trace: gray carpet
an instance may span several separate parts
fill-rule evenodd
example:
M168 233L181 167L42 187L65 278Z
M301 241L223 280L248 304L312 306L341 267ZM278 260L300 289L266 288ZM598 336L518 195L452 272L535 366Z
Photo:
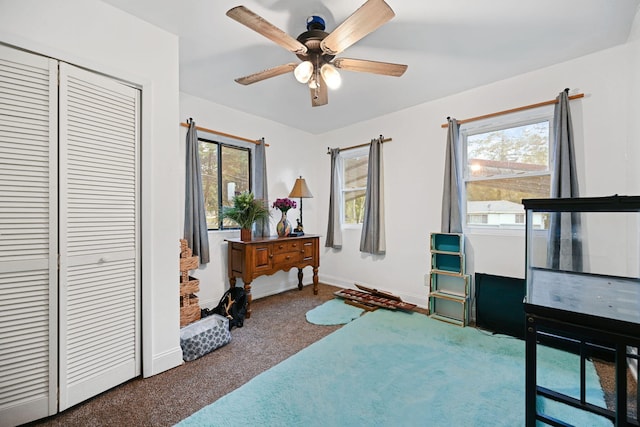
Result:
M312 286L305 286L302 291L296 289L277 295L255 300L252 304L252 318L245 320L244 328L232 328L232 339L230 343L201 358L152 377L135 379L54 416L32 424L40 426L132 426L171 426L250 380L257 375L339 328L340 326L321 326L308 323L305 318L305 313L333 297L334 287L319 285L319 295L313 295Z
M232 329L232 341L227 345L199 359L184 364L167 372L145 379L139 378L128 382L59 414L31 425L44 426L171 426L250 380L257 375L339 328L341 326L322 326L309 323L305 318L306 312L332 298L337 288L320 284L318 296L313 295L312 286L305 286L302 291L294 290L254 301L252 318L245 321L245 327ZM613 390L611 365L597 364L605 392Z

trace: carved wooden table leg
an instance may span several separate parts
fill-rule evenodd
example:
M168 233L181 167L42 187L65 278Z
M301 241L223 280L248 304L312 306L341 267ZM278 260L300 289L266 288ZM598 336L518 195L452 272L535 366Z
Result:
M298 289L301 290L303 289L303 282L302 284L303 276L303 270L302 268L298 268L298 276L297 274L298 280Z
M318 267L313 267L313 291L314 295L318 295Z
M244 285L245 292L247 297L247 309L246 313L245 318L248 319L251 317L251 311L252 313L251 306L252 299L251 288L251 282L246 282Z

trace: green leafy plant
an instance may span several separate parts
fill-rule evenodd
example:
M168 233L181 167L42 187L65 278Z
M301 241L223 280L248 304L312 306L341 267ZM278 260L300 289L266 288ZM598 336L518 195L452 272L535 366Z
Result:
M228 207L223 207L222 217L230 219L236 222L242 229L251 229L253 223L259 220L265 219L269 217L270 213L266 203L260 199L255 199L253 193L249 192L243 192L233 197L233 205Z

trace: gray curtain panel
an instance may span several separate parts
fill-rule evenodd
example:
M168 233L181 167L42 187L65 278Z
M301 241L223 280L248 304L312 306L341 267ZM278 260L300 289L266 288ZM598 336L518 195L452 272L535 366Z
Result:
M554 110L554 128L553 155L551 169L551 198L574 198L579 196L575 157L574 136L568 94L569 88L559 93ZM549 268L572 271L583 271L583 265L580 214L575 212L551 213L549 232L549 245L547 253L547 264Z
M262 200L267 208L269 207L268 198L267 168L266 165L266 151L264 138L262 138L261 143L256 145L255 152L255 186L254 195L256 199ZM254 235L259 236L266 237L270 235L270 226L269 217L255 222L254 227Z
M382 136L378 139L372 140L370 144L368 163L367 188L365 194L364 218L361 235L360 244L360 251L372 254L381 255L385 253L386 249L384 212L384 190L382 151Z
M338 249L342 248L341 218L341 202L342 182L341 183L342 160L339 148L330 149L331 163L331 170L330 189L329 204L328 223L325 246L331 248Z
M186 138L186 168L185 191L185 212L184 237L187 241L194 254L200 258L200 264L207 264L210 260L208 233L201 175L201 168L199 155L197 134L195 122L189 118L189 127Z
M456 119L448 118L448 128L443 191L441 221L441 232L446 233L462 233L462 218L461 183L459 177L459 166L460 158L458 154L459 150L459 138L460 126Z

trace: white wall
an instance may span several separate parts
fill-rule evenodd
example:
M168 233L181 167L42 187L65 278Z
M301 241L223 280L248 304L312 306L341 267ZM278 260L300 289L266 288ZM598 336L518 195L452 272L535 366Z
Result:
M637 40L624 45L418 106L320 135L310 135L255 117L250 116L185 94L181 95L181 117L194 117L200 125L251 138L265 136L272 145L267 151L270 200L286 195L298 173L305 176L315 197L305 202L305 231L323 235L326 231L330 161L326 147L342 147L363 143L381 134L394 140L384 144L387 252L383 257L359 253L360 228L343 229L343 249L337 250L324 248L324 235L321 240L320 281L346 287L359 283L390 291L422 306L427 306L426 275L430 269L428 234L439 230L446 134L441 125L448 115L461 119L555 98L565 87L585 94L584 98L571 103L577 149L580 189L582 196L598 196L640 193L638 174L637 122L639 77L637 72L640 55ZM524 278L524 236L520 234L497 236L489 234L467 235L467 273L479 272ZM203 293L208 304L215 303L227 285L224 236L238 234L211 232L212 248L219 248L213 264L197 272L205 283ZM255 281L254 298L295 286L294 274L279 273L273 277L262 277Z
M142 191L143 235L143 335L144 375L152 375L182 363L179 342L178 275L178 240L182 234L182 213L185 131L176 124L192 116L200 125L247 137L265 137L270 146L267 151L270 200L287 195L297 176L304 175L315 197L304 201L306 233L325 234L327 220L329 160L325 149L363 143L381 134L394 139L384 146L387 233L387 255L367 256L358 252L359 229L345 229L342 251L325 250L322 237L320 280L349 287L355 282L394 292L417 304L426 305L425 274L429 271L428 234L439 229L446 130L440 127L447 116L465 118L553 98L566 86L584 93L588 96L571 104L578 138L578 163L582 195L640 194L640 156L637 142L640 87L639 23L637 18L628 44L578 59L320 135L311 135L184 94L178 97L178 38L96 0L59 0L55 2L40 0L0 0L0 41L108 74L139 85L143 91ZM473 255L472 271L522 277L524 269L524 250L522 237L469 236L468 253ZM224 238L238 233L211 233L212 263L195 273L201 280L202 298L207 304L215 303L227 285ZM280 273L270 277L260 277L252 284L255 298L295 286L295 273ZM298 212L290 210L289 217L295 219ZM307 284L311 272L305 270Z
M178 41L177 37L97 0L59 0L54 2L33 0L0 0L0 41L15 46L106 74L133 83L142 89L142 240L143 344L143 373L147 377L183 363L179 342L178 274L179 268L180 208L178 186L179 177L178 152Z
M354 281L396 293L407 300L424 306L427 302L424 275L429 271L428 238L430 232L439 231L446 132L440 125L450 116L462 119L552 99L566 87L586 94L585 98L571 102L581 196L602 196L616 194L636 194L640 193L637 166L640 162L637 146L637 66L640 57L636 43L629 43L591 55L481 87L321 135L320 145L345 146L363 142L379 134L393 138L384 148L387 254L382 257L361 254L358 250L359 230L345 229L342 251L323 250L320 281L347 286L352 285ZM524 235L498 236L476 234L467 236L468 273L480 272L524 278ZM329 158L325 158L321 168L321 180L329 182ZM326 206L329 200L325 190L317 196L319 204ZM320 224L326 223L327 213L320 209Z
M317 165L325 156L319 144L314 144L312 135L287 127L275 122L239 112L185 93L180 93L180 115L183 121L190 117L194 119L197 126L203 127L234 135L256 140L263 137L268 145L266 152L268 179L268 192L270 205L277 198L287 197L299 175L303 176L313 194L321 193L321 183L317 176ZM229 284L227 273L227 244L224 239L239 237L239 231L209 231L211 262L191 274L200 280L200 291L198 295L201 306L210 308L216 305ZM279 272L271 276L262 276L252 282L252 298L259 298L293 288L297 286L297 268L287 272ZM315 198L303 200L304 227L307 234L319 234L317 206L324 206ZM275 226L280 217L280 212L272 208L271 233L275 236ZM303 270L305 285L312 283L312 269L308 267ZM186 128L182 128L180 135L182 141L180 159L184 159ZM288 218L293 225L299 216L298 209L293 209L288 212ZM181 161L181 185L182 201L184 197L184 161ZM238 285L242 285L242 281L238 280Z
M630 160L636 159L635 165L638 165L637 159L640 158L640 127L640 102L637 101L640 99L640 6L636 12L633 26L629 38L629 63L631 80L629 86L628 105L629 113L627 141L629 154L627 158ZM628 168L629 177L628 178L630 190L630 194L640 194L640 167L634 167L632 166Z

